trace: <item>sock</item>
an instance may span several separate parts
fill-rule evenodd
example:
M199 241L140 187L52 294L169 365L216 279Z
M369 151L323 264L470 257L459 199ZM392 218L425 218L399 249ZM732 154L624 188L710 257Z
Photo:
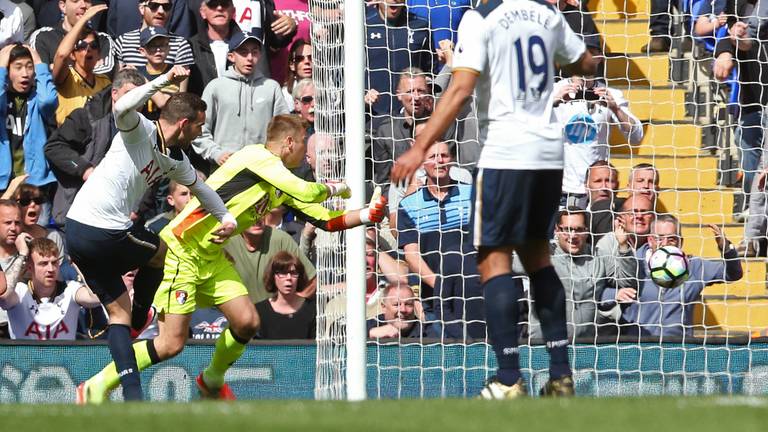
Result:
M164 274L163 269L146 266L140 268L136 275L134 282L134 294L132 306L131 328L137 331L141 330L146 323L148 312L151 306L156 292L162 280Z
M206 384L212 389L220 388L224 383L224 376L229 367L238 359L240 358L248 341L243 341L233 333L228 326L221 334L216 343L214 353L210 365L203 371L203 378Z
M541 323L541 327L550 357L550 379L557 379L563 376L572 374L568 356L568 340L565 310L565 292L561 281L552 266L548 266L529 275L536 312Z
M133 347L138 370L141 371L161 361L155 349L153 340L143 340L133 344ZM96 386L95 389L100 392L105 393L114 390L120 382L120 379L114 362L111 362L90 380Z
M518 333L518 301L522 296L522 285L520 279L515 279L508 273L491 278L483 284L487 325L490 341L496 355L499 368L497 374L497 378L503 385L514 385L520 377L519 362Z
M107 337L110 351L116 367L116 372L123 387L123 392L124 400L129 401L139 401L143 399L143 395L141 387L139 371L133 347L131 343L130 330L127 325L117 324L111 324L108 329Z

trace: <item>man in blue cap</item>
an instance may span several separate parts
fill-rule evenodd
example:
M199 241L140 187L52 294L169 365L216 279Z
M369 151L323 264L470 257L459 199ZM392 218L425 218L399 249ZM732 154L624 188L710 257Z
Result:
M193 142L194 151L214 167L222 165L232 154L247 145L266 142L267 126L272 117L282 114L289 114L290 110L282 96L281 87L277 82L264 76L257 67L261 57L263 40L261 34L238 31L233 34L229 41L227 58L231 65L223 75L211 81L203 92L202 99L207 103L206 120L201 136Z

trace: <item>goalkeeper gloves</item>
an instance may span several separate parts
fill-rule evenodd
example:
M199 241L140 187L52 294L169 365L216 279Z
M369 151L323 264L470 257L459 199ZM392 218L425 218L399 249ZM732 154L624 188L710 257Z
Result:
M377 186L367 207L361 210L359 216L363 224L372 223L378 223L382 221L385 215L387 203L387 198L383 195L380 187Z
M348 199L351 198L351 191L348 185L342 182L335 182L333 183L326 183L325 185L329 190L328 197L334 196L338 196L344 199Z
M378 187L375 190L371 200L367 207L360 210L359 213L361 224L378 223L382 221L385 215L387 202L386 197L382 196L381 189L382 188ZM345 214L332 219L327 222L327 230L332 232L344 230L350 228L345 221Z

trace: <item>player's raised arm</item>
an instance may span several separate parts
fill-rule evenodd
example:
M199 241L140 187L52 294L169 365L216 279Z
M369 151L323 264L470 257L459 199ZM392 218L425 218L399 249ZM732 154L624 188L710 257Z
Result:
M167 85L178 84L189 76L189 71L185 68L181 66L174 66L170 71L147 83L130 91L121 97L114 105L114 116L118 130L125 132L135 129L138 125L140 120L138 112L136 110L140 108L158 91Z

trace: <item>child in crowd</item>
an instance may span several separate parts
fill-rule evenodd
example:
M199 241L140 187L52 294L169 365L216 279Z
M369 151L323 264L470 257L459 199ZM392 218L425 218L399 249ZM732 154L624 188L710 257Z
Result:
M140 32L140 46L139 53L147 59L147 64L135 68L150 81L167 72L173 66L165 62L170 51L170 36L167 30L162 27L147 27ZM172 94L182 91L186 91L187 81L185 81L179 85L170 85L155 93L142 112L145 116L151 120L158 120L160 111Z

